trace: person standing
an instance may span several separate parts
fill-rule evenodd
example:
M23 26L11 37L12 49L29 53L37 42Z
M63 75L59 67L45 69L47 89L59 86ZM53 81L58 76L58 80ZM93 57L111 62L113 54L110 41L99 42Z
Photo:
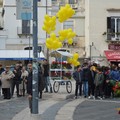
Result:
M44 90L45 86L45 81L43 75L43 69L40 63L39 62L38 71L38 93L40 100L42 97L42 91Z
M45 90L46 88L45 92L48 92L48 85L50 89L51 94L52 92L52 88L49 77L49 65L47 60L45 60L47 59L43 60L43 67L44 71L43 75L45 80Z
M32 63L28 63L28 71L27 84L27 91L29 103L30 112L32 112Z
M85 98L88 97L88 82L91 78L90 77L91 75L90 70L88 66L88 63L84 63L83 66L82 72L83 70L82 74L83 72L83 79L82 77L83 82L83 86L84 96Z
M20 95L21 95L25 96L26 84L28 75L28 71L26 70L25 66L23 66L21 72L21 84L19 86L20 91Z
M18 65L17 63L13 71L13 72L15 76L13 79L12 84L12 97L14 93L14 89L16 85L17 93L17 97L20 97L19 92L19 85L21 82L21 71L19 67L19 63Z
M5 71L3 67L2 68L2 64L0 64L0 96L1 94L1 85L2 87L1 76L2 72L4 72Z
M11 81L12 83L11 79L15 76L11 70L10 72L10 66L6 66L6 68L4 72L2 72L1 77L2 87L4 99L10 99L11 97L10 91L11 85Z
M74 78L76 82L75 95L76 100L77 99L78 93L78 88L79 90L79 96L83 95L82 94L82 71L80 66L77 66L77 70L73 73L73 78Z
M96 69L95 66L92 65L90 68L90 74L88 82L88 95L89 97L87 98L91 98L89 99L94 98L94 92L95 88L94 81L96 73Z
M97 67L97 75L96 73L94 84L95 82L95 98L97 99L98 98L102 99L103 97L103 88L104 76L102 70L102 68L101 67Z

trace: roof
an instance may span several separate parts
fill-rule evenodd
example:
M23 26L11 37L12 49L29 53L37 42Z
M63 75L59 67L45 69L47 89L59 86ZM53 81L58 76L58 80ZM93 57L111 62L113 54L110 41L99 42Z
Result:
M57 50L50 53L51 58L52 57L59 57L59 58L63 56L70 57L74 56L70 53L66 51L59 51Z

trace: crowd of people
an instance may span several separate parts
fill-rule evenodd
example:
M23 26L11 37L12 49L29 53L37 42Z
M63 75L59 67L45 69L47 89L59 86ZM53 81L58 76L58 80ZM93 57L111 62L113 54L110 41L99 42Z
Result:
M19 61L19 62L16 63L14 67L8 66L7 64L4 68L2 64L0 64L0 94L2 94L4 99L10 99L14 96L16 95L18 97L25 96L27 93L29 98L32 97L32 68L32 64L30 61L27 65L23 65L23 63ZM45 88L45 92L52 92L52 87L50 83L50 80L48 79L49 75L49 65L46 59L45 59L41 65L39 62L38 69L38 88L39 98L42 98L42 93ZM49 86L49 91L48 89ZM15 88L16 86L16 90Z
M112 65L108 67L109 66L101 66L95 63L94 63L91 65L90 65L86 62L81 66L77 66L75 72L73 74L73 78L75 79L76 83L75 94L75 98L78 98L78 94L80 96L84 95L85 98L101 99L105 98L109 98L114 97L113 85L109 82L113 81L116 82L120 81L120 64L116 65L112 64Z

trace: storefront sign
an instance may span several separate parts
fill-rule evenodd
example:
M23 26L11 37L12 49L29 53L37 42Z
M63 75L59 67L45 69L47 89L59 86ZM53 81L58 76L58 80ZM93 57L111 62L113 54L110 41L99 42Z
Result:
M109 44L108 47L109 50L120 50L120 44Z
M120 51L111 51L107 50L109 51L104 51L106 56L108 60L120 60Z

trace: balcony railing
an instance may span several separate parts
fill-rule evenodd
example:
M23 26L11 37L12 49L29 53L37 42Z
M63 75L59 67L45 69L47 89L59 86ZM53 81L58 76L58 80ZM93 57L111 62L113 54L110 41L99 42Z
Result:
M20 35L32 35L32 27L27 27L21 28L23 27L17 27L17 34Z
M107 41L120 41L120 33L106 33L107 35Z

